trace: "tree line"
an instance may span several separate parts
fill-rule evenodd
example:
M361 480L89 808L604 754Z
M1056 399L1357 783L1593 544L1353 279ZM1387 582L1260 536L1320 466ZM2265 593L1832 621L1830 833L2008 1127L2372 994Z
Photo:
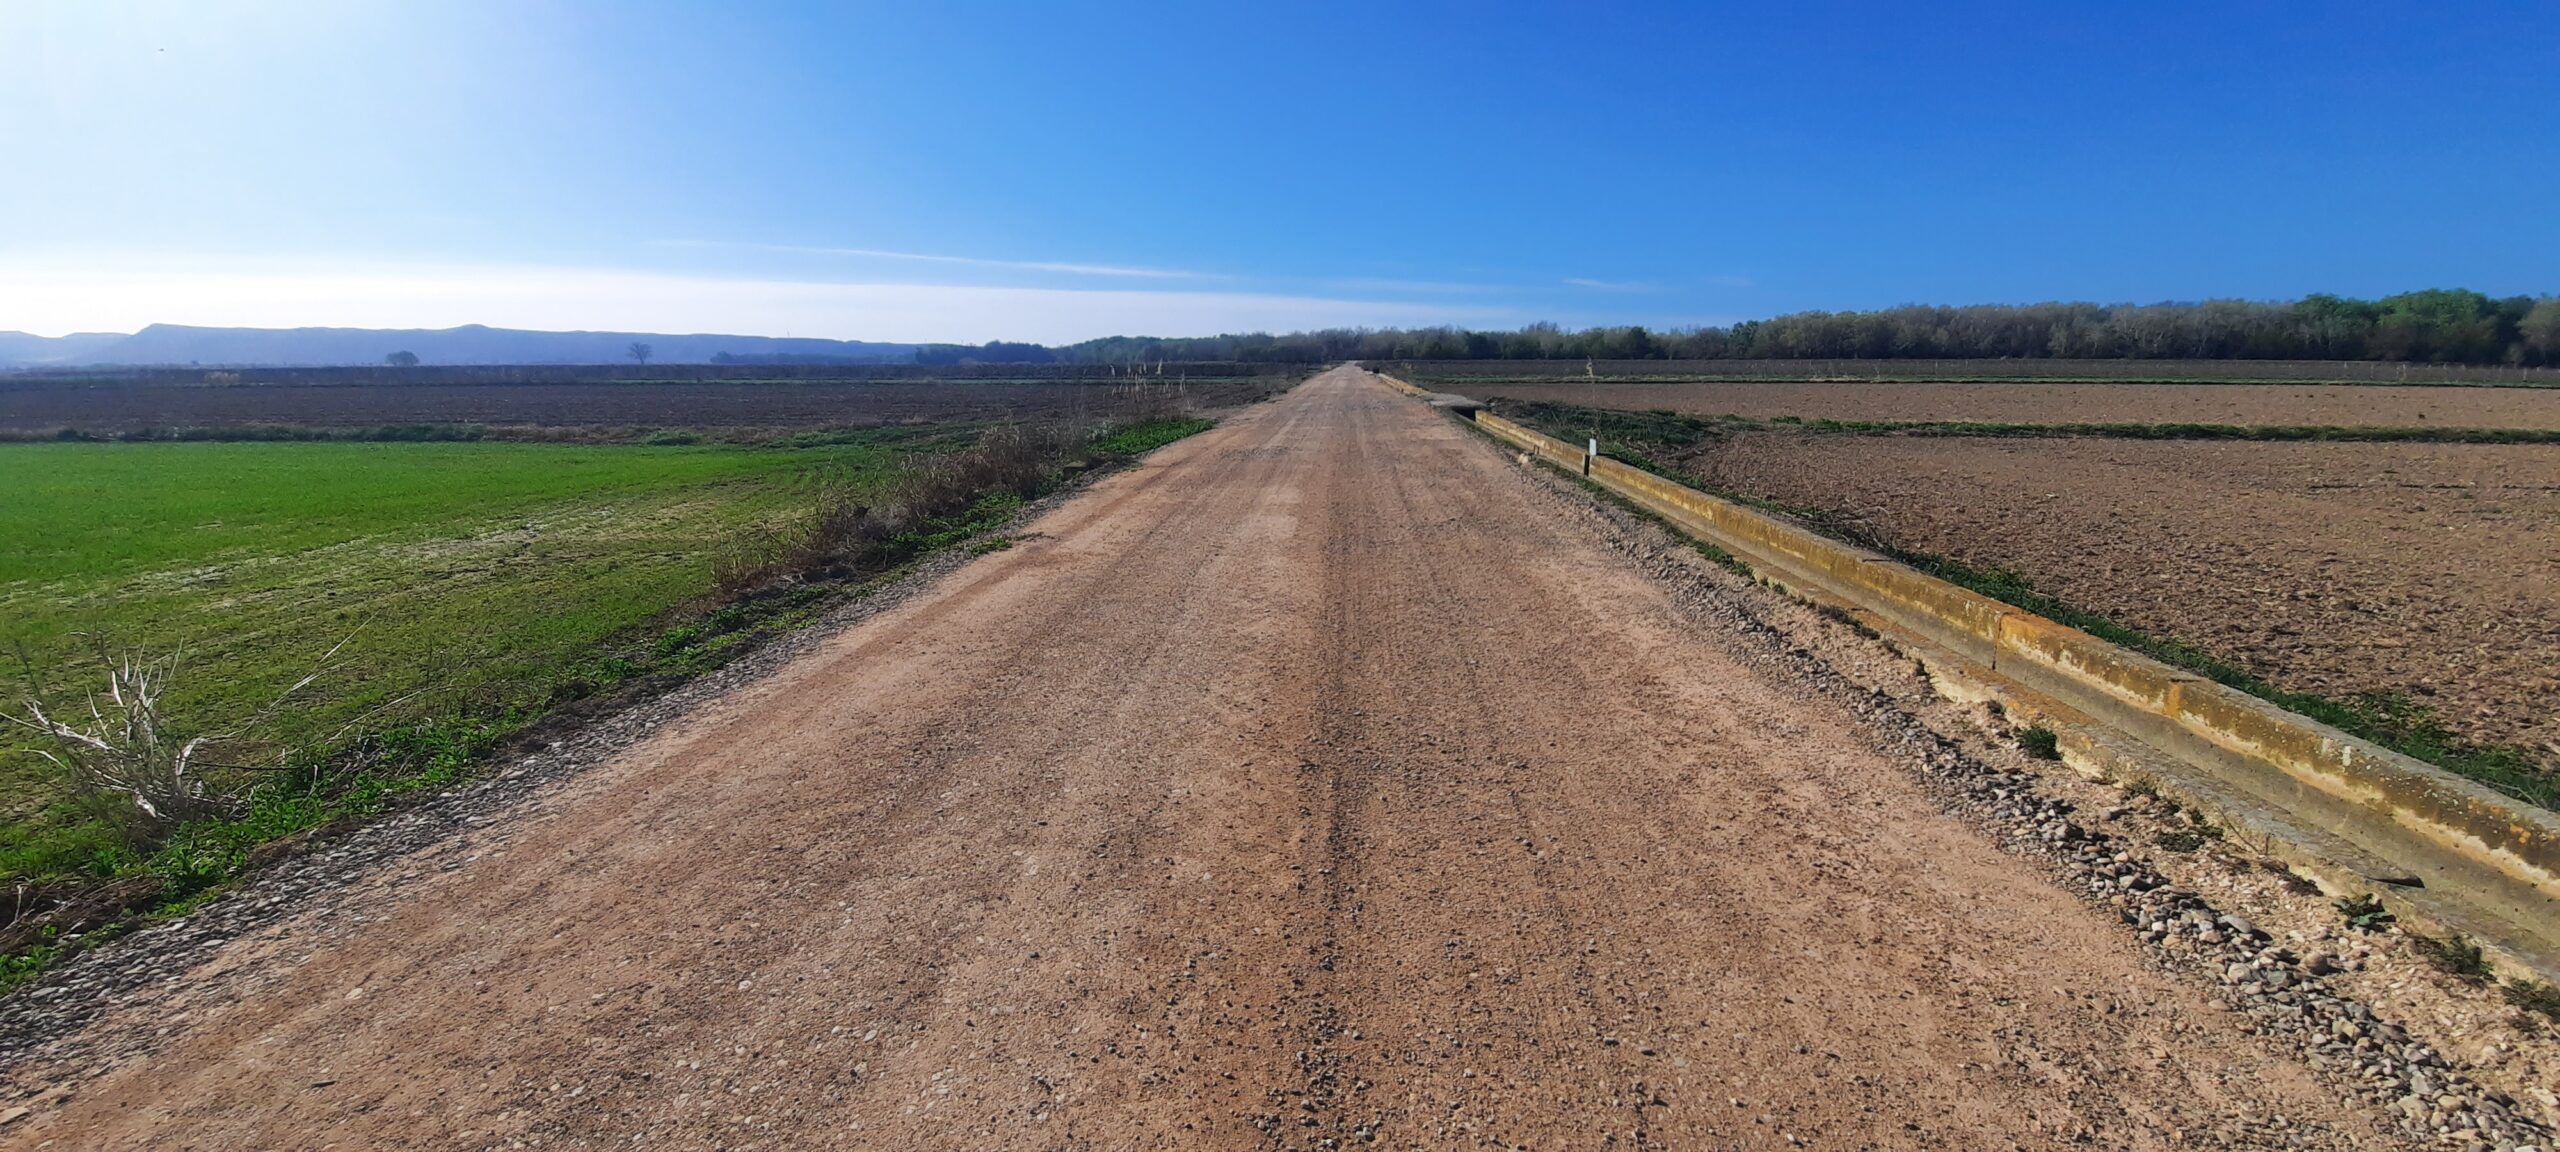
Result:
M2001 358L2367 360L2465 364L2560 365L2560 297L2492 297L2466 290L2435 289L2367 300L2320 294L2279 302L2219 300L2141 305L2050 302L2024 305L1906 306L1863 312L1803 312L1730 325L1654 330L1636 325L1569 330L1547 323L1502 332L1455 328L1337 329L1276 335L1259 333L1193 338L1108 337L1045 351L1057 362L1103 363L1196 360L1277 361L1508 359L1784 359ZM988 349L1018 363L1035 346L1007 345ZM969 359L965 345L935 349L942 363Z

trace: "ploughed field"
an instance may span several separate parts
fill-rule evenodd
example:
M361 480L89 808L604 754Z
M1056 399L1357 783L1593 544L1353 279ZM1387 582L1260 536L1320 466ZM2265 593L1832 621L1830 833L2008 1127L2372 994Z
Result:
M1505 412L1567 438L1600 437L1603 447L1731 495L1772 503L1837 536L1969 569L1982 591L2040 594L2263 681L2275 691L2311 695L2347 708L2380 739L2400 732L2516 766L2547 792L2560 767L2560 443L2416 442L2368 439L2226 440L2209 425L2260 425L2304 429L2549 429L2560 426L2560 392L2532 388L2090 383L1609 383L1481 383L1477 393ZM2101 425L1994 430L1997 436L1898 427L1909 424Z
M2460 384L2560 386L2560 368L2363 361L2057 359L2053 358L1948 359L1944 358L1836 359L1793 358L1745 360L1458 360L1382 363L1375 366L1416 383L1439 383L1466 393L1461 384L1508 381L1557 382L1596 378L1603 382L1689 383L1719 380L1884 382L1942 381L2285 382L2367 384Z
M2015 424L2198 424L2299 427L2386 427L2560 430L2560 388L2470 387L2315 384L2142 384L2083 382L1960 382L1730 381L1671 383L1487 381L1423 381L1461 393L1603 408L1671 411L1689 415L1869 422L1949 422Z
M1074 419L1127 404L1134 394L1165 394L1196 407L1219 408L1251 402L1287 386L1295 377L1275 376L1111 382L943 380L847 381L600 381L511 383L440 383L316 382L225 384L122 381L95 383L38 379L0 380L0 434L25 438L67 432L97 436L263 426L345 429L421 425L469 425L508 428L800 429L952 421Z
M2146 632L2183 640L2289 689L2332 697L2401 696L2428 706L2449 729L2476 742L2528 745L2546 766L2560 764L2560 447L2541 445L2318 443L1866 437L1743 431L1676 458L1679 467L1716 487L1834 513L1902 548L2023 574L2038 589Z

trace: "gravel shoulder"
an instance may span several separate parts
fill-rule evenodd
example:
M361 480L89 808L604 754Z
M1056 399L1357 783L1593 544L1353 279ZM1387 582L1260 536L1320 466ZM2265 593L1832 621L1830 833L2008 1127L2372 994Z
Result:
M1983 762L1740 605L1749 591L1703 583L1460 426L1342 369L1093 485L993 552L827 636L764 677L707 690L607 761L411 853L346 858L283 919L227 939L190 971L119 999L78 1038L24 1054L0 1147L1224 1147L1398 1146L2363 1148L2405 1146L2372 1109L2128 928L2173 892L2107 861L2110 897L2089 897L2093 839L2019 834L2074 817L2019 773Z

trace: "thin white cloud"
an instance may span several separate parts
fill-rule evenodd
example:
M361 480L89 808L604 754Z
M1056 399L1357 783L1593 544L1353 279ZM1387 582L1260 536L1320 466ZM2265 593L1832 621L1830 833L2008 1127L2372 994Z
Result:
M1500 286L1476 283L1371 277L1354 277L1323 280L1320 286L1328 290L1350 292L1384 292L1450 294L1474 294L1500 291Z
M1447 324L1512 325L1525 318L1507 306L1254 292L980 286L755 279L545 266L438 265L229 268L199 259L182 265L109 259L44 264L0 259L0 326L51 335L77 331L131 331L154 322L216 326L448 327L472 323L547 330L624 330L806 336L912 342L979 342L1002 339L1063 343L1112 334L1188 335L1343 327Z
M890 260L1103 277L1186 280L1207 278L1205 274L1182 270L1134 266L998 259L941 254L916 253L853 247L817 246L746 242L688 241L665 241L669 246L736 249L781 253Z
M1619 282L1577 277L1563 279L1562 283L1570 286L1599 291L1618 292L1648 292L1657 290L1654 285L1640 282Z

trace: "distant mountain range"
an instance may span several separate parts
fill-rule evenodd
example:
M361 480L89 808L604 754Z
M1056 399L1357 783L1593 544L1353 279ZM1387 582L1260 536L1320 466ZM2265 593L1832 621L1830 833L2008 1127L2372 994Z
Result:
M631 343L650 344L652 363L708 363L719 357L887 362L913 360L919 345L755 336L510 330L474 325L438 330L386 330L338 328L252 329L155 324L133 334L81 333L52 338L0 330L0 367L83 366L255 366L259 367L381 365L392 354L406 351L428 365L604 364L628 361Z
M122 333L77 333L60 337L42 337L14 331L0 331L0 367L40 364L86 364L94 361L100 352L132 337Z

